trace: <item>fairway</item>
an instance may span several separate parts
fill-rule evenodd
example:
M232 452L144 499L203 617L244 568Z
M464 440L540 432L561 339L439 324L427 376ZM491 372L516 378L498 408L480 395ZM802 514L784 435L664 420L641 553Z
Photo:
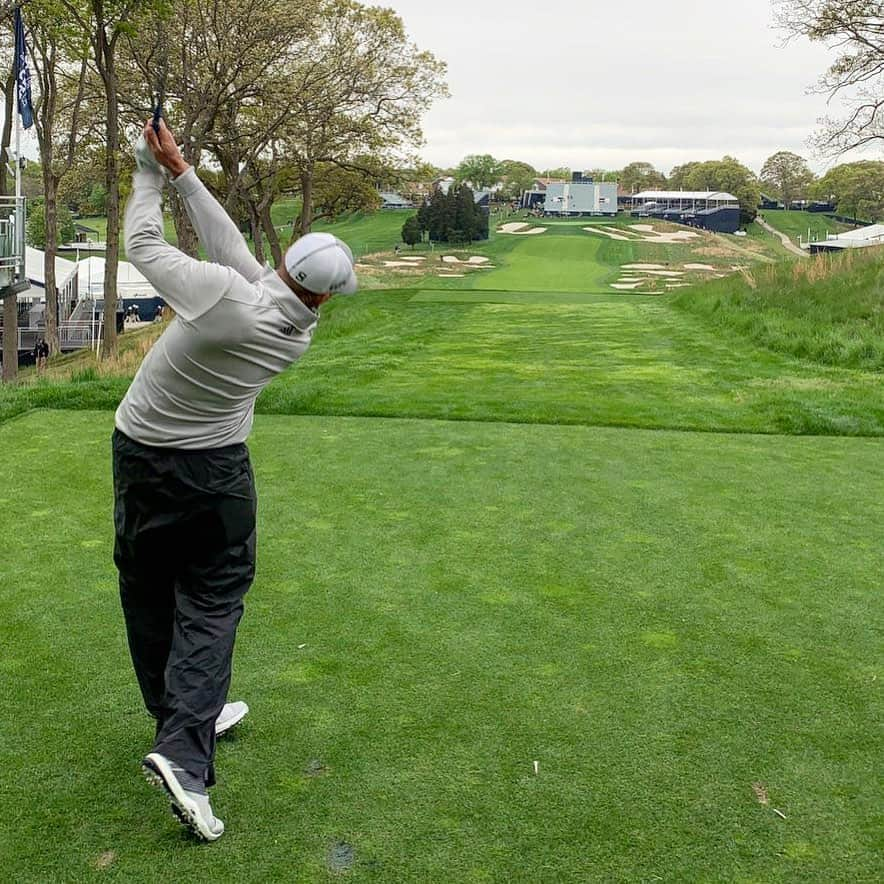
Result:
M477 290L435 290L423 289L410 300L415 303L488 303L541 305L550 304L587 304L620 303L636 298L655 296L598 294L573 292L537 291L530 292L512 291Z
M0 525L7 538L27 527L28 543L7 546L0 603L4 635L0 761L11 775L1 781L0 853L16 880L155 881L157 864L175 868L177 879L331 881L334 856L352 856L349 880L382 881L840 880L873 881L882 870L874 839L880 798L868 762L880 756L880 528L884 481L880 442L348 418L259 417L252 444L260 495L260 564L240 634L232 696L249 700L253 715L219 750L220 783L214 801L230 832L210 849L194 849L136 771L152 733L129 668L111 561L109 413L40 412L0 426L6 491ZM757 802L753 783L767 790L770 806Z

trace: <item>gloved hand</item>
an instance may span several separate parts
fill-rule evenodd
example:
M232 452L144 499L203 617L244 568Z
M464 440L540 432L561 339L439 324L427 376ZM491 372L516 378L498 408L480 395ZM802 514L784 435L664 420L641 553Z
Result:
M157 161L148 145L144 135L142 134L136 143L134 152L135 154L136 166L139 171L149 171L162 173L163 170Z

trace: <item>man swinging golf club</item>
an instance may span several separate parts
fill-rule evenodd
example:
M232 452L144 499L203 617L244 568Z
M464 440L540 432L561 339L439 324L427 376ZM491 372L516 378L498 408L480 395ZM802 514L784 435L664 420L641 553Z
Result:
M245 703L226 704L235 634L243 609L243 598L255 575L256 493L245 441L251 429L255 399L267 383L306 352L318 323L318 308L335 293L352 294L357 286L352 254L345 244L329 234L308 234L289 247L279 268L262 267L250 253L238 229L183 158L168 127L161 120L156 129L148 122L136 152L136 170L125 219L126 255L178 315L148 353L116 414L113 441L115 559L131 657L146 707L156 720L156 742L142 764L148 779L165 790L179 819L203 840L217 840L225 827L213 814L206 789L214 785L215 737L247 714ZM191 258L164 241L161 195L167 177L176 190L210 259L206 263Z

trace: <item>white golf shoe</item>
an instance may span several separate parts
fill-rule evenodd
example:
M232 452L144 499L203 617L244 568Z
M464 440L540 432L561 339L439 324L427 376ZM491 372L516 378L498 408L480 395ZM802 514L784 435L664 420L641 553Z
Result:
M154 752L147 755L142 763L142 768L148 782L163 789L170 798L172 811L182 824L188 827L197 837L210 842L219 839L224 831L224 823L214 816L207 794L185 789L178 777L187 772L162 755Z
M225 704L217 718L215 724L215 731L216 737L224 734L240 722L249 713L249 706L244 702L239 701Z

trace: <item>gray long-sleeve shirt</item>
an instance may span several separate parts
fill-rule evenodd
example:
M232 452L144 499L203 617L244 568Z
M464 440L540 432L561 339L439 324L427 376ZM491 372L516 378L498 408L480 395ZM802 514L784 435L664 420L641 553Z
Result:
M131 438L146 445L184 449L210 449L245 441L251 429L255 399L269 381L307 351L319 316L301 302L269 266L262 268L249 251L235 224L191 169L172 181L182 200L210 261L197 261L164 241L161 196L165 178L152 170L136 171L124 223L127 256L177 314L146 356L115 416L116 427Z

